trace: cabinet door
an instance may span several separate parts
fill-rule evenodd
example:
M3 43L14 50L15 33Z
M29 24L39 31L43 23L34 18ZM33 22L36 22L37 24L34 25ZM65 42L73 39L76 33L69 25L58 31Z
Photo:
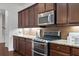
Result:
M27 38L26 39L26 56L32 56L32 40Z
M44 11L48 11L55 10L55 4L51 3L46 3L46 10Z
M76 48L75 47L71 48L72 50L71 49L71 54L74 56L79 56L79 48Z
M57 3L57 24L67 24L67 4L65 3Z
M41 13L45 12L45 4L43 3L39 3L38 6L38 13Z
M20 28L24 28L25 24L25 11L23 9L22 13L21 18L22 16L21 22L22 20L22 27Z
M17 49L17 37L15 36L13 36L13 46L15 52Z
M28 24L29 20L29 17L28 10L27 8L24 13L26 13L24 15L25 19L24 22L24 26L25 28L29 26L29 22Z
M21 38L20 36L19 42L20 40L19 48L20 46L19 51L19 53L23 55L25 55L25 43L26 43L24 38Z
M35 23L33 22L35 22L34 13L34 7L30 7L29 10L29 27L34 27Z
M68 21L70 24L74 24L75 22L75 24L79 23L79 4L77 3L69 3L68 6Z
M71 55L63 52L62 52L54 50L51 50L50 52L50 56L69 56Z
M37 23L38 17L38 7L37 3L34 7L35 19L34 24L36 25L33 27L37 27L38 25L38 21Z
M21 28L22 26L22 13L20 11L18 14L18 28Z
M17 36L13 36L13 43L14 51L19 52L19 38Z

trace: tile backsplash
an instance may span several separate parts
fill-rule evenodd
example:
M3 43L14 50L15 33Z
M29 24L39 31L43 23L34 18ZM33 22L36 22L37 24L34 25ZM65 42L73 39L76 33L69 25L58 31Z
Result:
M40 37L40 29L42 28L24 28L23 30L23 34L26 35L30 35L35 36L36 35L36 31Z

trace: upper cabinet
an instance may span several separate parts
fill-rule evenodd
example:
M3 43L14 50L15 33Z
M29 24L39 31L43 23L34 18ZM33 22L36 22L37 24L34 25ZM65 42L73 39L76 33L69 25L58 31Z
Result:
M21 25L23 29L25 25L25 10L23 10L21 16L22 21L21 19L22 24Z
M18 13L18 27L20 28L33 27L37 27L38 25L38 21L37 23L38 17L38 15L39 13L43 13L48 11L55 10L55 4L51 3L39 3L37 4L36 4L23 10Z
M65 3L58 3L57 6L57 14L56 12L57 18L57 24L67 24L67 4Z
M37 3L39 4L34 4L34 5L23 10L19 12L18 13L18 27L20 28L33 27L37 27L38 25L38 21L37 23L38 18L38 14L50 11L54 10L55 11L56 11L55 15L56 13L56 19L55 19L57 24L59 25L60 24L79 24L79 3L56 3L58 4L50 3Z
M39 3L38 6L38 13L41 13L45 12L45 4L43 3Z
M35 17L34 13L35 15L34 11L34 7L30 7L29 10L29 26L32 27L34 26L34 20L35 22L34 15Z
M57 24L75 24L73 25L79 24L79 4L77 3L67 3L69 4L63 3L58 3L57 6L57 14L56 12L57 16Z
M18 28L21 28L22 26L22 15L21 17L22 12L19 12L18 15Z
M28 27L28 21L29 17L28 13L28 9L26 9L20 12L18 12L18 28L23 28Z
M53 3L39 3L38 6L38 13L43 13L48 11L55 10L55 4Z
M24 21L24 27L28 27L29 25L28 21L29 23L29 12L27 8L25 11L25 13L24 18L25 16Z
M79 22L79 3L69 3L68 6L68 22L71 24L78 24Z
M56 10L55 9L55 4L53 3L46 3L46 11Z
M38 7L37 3L34 7L34 14L35 20L34 18L35 22L34 20L34 26L37 27L38 27L38 21L37 23L38 17Z

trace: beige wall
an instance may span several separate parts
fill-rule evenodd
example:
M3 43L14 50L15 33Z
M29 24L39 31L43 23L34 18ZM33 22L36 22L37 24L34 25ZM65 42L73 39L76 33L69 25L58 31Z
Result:
M70 26L58 27L53 27L55 26L51 27L45 28L43 29L43 33L46 31L61 31L61 37L64 39L66 39L69 32L79 32L79 26Z

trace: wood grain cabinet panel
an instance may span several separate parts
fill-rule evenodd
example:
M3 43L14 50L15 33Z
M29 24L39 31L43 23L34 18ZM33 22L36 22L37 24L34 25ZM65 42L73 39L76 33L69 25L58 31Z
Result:
M69 3L68 6L68 22L71 24L78 24L79 22L79 3Z
M43 3L39 3L38 6L38 13L44 13L45 11L45 4Z
M17 51L17 37L15 36L13 36L14 41L13 39L13 45L14 51Z
M67 24L67 19L68 21L67 15L68 17L67 12L67 8L68 8L66 3L57 3L57 24Z
M32 40L27 38L26 39L26 51L25 49L26 53L26 56L32 56Z
M14 36L13 39L13 43L14 51L15 51L20 54L24 56L32 56L32 40L27 38L20 37L16 36Z
M18 28L21 28L22 26L22 13L20 11L18 14Z
M75 48L73 47L71 51L71 54L74 56L79 56L79 48Z
M34 23L34 27L38 27L38 5L37 3L34 7L34 12L35 16L34 14L35 19Z
M19 37L15 36L13 36L13 45L14 51L19 52L20 51L19 47L20 49Z
M70 47L64 45L54 44L50 44L50 48L53 49L61 51L61 52L70 53Z
M20 27L24 28L25 24L25 11L23 9L22 13L21 18L22 16L21 22L22 20L22 26Z
M24 28L29 27L29 13L28 9L25 9L24 12Z
M48 11L55 10L55 4L53 3L46 3L46 7L45 11Z
M34 7L30 7L29 10L29 27L33 27L35 24L35 16L34 13L35 15L34 11Z
M55 50L50 50L50 56L69 56L71 55L63 52L62 52Z
M20 40L20 45L19 52L20 54L25 55L25 46L26 48L25 43L26 45L25 39L20 37L19 42Z
M69 55L70 55L70 47L68 46L58 44L50 43L49 48L50 46L50 55L55 56L53 55L60 56L65 56L66 54L66 56Z

